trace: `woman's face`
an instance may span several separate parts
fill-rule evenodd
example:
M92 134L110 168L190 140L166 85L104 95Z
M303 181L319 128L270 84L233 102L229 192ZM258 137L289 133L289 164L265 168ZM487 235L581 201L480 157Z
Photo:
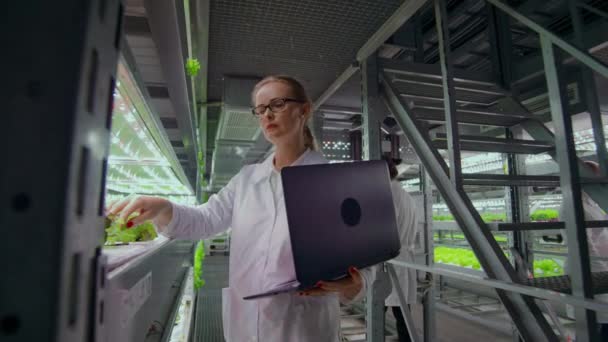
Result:
M276 145L280 143L291 142L296 142L302 137L303 127L307 120L310 114L310 104L291 101L286 101L281 109L274 112L267 108L265 114L258 116L260 125L267 140ZM296 99L290 86L283 82L277 81L273 81L262 86L255 95L255 106L266 106L279 99Z

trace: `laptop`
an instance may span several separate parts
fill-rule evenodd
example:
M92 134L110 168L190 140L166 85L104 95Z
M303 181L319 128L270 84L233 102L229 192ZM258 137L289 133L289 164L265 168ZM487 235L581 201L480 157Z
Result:
M310 289L320 280L335 280L348 276L348 267L353 266L362 269L394 258L399 255L400 247L388 170L385 160L345 163L308 165L283 168L281 173L286 210L295 268L296 279L259 293L243 297L247 300L265 297L287 292Z

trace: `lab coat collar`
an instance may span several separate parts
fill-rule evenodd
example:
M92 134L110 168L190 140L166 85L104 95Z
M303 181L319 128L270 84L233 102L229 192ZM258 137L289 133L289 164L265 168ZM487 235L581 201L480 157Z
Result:
M269 178L274 168L273 162L275 154L276 153L272 153L265 161L261 163L256 165L256 168L252 175L251 181L255 184ZM308 149L290 166L306 165L317 164L322 164L328 161L323 157L322 153Z

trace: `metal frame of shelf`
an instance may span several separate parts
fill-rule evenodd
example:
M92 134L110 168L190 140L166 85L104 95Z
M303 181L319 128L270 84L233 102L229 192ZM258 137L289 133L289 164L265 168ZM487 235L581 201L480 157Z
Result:
M176 307L175 302L179 300L183 281L190 265L190 260L194 243L189 241L166 240L152 245L142 253L107 274L105 311L112 314L106 316L104 341L160 341L162 336L166 335L168 325L172 324L172 319ZM115 248L130 248L130 246L119 246Z

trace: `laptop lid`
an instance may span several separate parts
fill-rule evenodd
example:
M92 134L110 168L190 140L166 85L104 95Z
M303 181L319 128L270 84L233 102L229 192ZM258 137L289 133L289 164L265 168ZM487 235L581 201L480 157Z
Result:
M365 161L361 162L297 166L284 168L281 173L291 242L297 279L304 286L310 286L319 280L329 280L344 276L350 266L364 268L394 258L399 254L400 244L396 224L395 213L387 164L383 161Z

